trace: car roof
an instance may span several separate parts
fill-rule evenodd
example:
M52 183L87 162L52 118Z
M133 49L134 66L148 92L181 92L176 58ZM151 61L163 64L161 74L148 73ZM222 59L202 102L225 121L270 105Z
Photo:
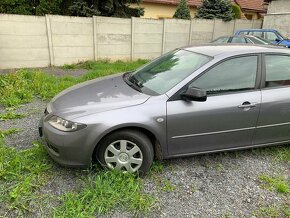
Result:
M194 52L213 57L222 56L229 56L242 54L259 53L273 53L290 54L290 50L286 48L283 48L275 46L258 45L238 44L205 44L207 45L203 45L191 47L186 47L182 48L182 49Z
M257 31L262 32L269 31L273 32L274 31L278 31L274 29L242 29L235 32L237 32L252 31Z
M224 38L222 37L227 38L233 37L238 38L242 38L247 37L258 38L256 36L247 34L246 35L242 34L244 35L229 35L221 36L215 39Z

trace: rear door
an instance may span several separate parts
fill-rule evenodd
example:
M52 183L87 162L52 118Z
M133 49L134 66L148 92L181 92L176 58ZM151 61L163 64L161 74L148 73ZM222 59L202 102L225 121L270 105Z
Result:
M263 79L264 87L262 90L262 102L261 109L256 132L254 139L254 144L263 144L279 142L290 141L290 56L281 54L267 54L263 56L264 60L263 69Z

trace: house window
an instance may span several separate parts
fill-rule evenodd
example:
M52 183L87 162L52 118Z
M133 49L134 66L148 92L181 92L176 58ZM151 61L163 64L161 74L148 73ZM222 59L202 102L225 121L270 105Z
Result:
M251 14L245 14L245 16L248 20L252 20L253 19L253 15Z

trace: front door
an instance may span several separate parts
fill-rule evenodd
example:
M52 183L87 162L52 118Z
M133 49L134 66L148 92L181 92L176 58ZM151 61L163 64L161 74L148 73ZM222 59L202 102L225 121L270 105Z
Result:
M228 149L251 145L258 118L261 100L261 93L258 88L259 80L257 77L260 73L258 69L259 59L258 55L253 55L249 56L245 56L228 59L216 65L188 84L189 87L197 87L208 91L208 98L206 102L185 101L181 99L169 100L167 103L167 124L168 152L170 156L192 153L204 152L208 151Z

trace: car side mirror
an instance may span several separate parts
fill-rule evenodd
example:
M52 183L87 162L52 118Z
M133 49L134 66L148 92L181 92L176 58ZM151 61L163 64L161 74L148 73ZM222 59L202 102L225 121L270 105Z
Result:
M276 42L280 42L281 40L277 38L275 40Z
M185 92L181 93L181 95L180 95L183 100L190 101L194 101L203 102L207 100L207 93L206 91L199 88L193 87L188 88Z

